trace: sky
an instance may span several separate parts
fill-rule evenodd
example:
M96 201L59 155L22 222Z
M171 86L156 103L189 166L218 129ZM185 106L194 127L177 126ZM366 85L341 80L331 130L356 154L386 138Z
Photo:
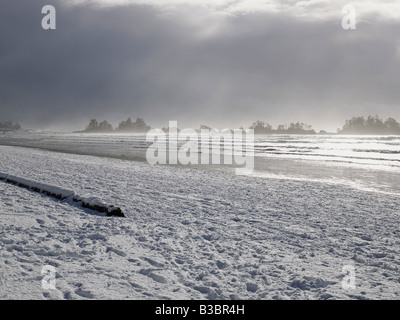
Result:
M127 118L143 117L150 126L159 128L167 126L169 121L177 121L180 128L197 128L202 124L220 128L248 127L258 119L274 125L299 121L307 123L317 130L335 131L351 116L379 115L383 118L393 117L400 121L400 2L395 0L352 1L334 0L146 0L0 0L0 121L10 120L18 122L26 129L69 131L84 129L92 117L100 121L105 119L114 125ZM56 30L42 29L42 6L51 4L56 8ZM356 12L356 29L344 30L341 20L349 18L342 8L350 4Z

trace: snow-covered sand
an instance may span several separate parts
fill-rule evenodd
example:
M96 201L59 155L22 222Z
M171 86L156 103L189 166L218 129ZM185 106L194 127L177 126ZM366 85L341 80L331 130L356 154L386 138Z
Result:
M400 233L399 218L400 196L354 189L338 184L325 184L308 181L237 176L227 171L168 166L151 166L147 163L89 156L59 153L34 149L0 146L0 172L70 190L83 197L96 197L105 203L118 205L128 217L105 217L95 212L1 181L0 189L0 299L305 299L398 299L400 294ZM56 268L56 289L44 289L42 269L46 264ZM341 282L348 276L342 272L344 266L355 267L355 289L344 289Z

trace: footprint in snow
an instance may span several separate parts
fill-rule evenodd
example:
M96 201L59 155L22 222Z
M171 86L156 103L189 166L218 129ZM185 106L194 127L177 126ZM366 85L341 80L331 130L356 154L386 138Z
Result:
M164 266L163 264L152 259L151 258L143 257L143 259L153 266L159 268L163 267Z
M153 272L149 273L148 276L154 280L154 281L165 284L166 283L169 281L164 277Z
M79 289L75 290L75 294L78 294L76 295L83 297L81 298L93 299L94 297L94 295L90 291L82 289L83 288L77 288Z
M44 225L45 223L45 221L40 219L36 219L36 222L41 225Z
M168 280L164 277L154 272L160 270L158 269L142 269L138 272L141 274L149 277L155 281L164 284L168 282Z
M127 255L126 253L122 251L111 247L107 247L106 252L106 253L111 252L112 252L122 257L126 257Z

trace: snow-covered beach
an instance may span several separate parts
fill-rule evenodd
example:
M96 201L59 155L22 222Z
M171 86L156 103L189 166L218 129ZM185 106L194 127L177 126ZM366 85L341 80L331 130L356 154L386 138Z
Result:
M396 40L400 32L400 0L345 1L243 0L57 0L49 1L1 0L0 19L0 300L140 300L139 307L151 304L151 315L175 317L163 308L174 303L181 316L189 315L190 300L214 306L210 300L224 301L219 306L242 306L261 305L262 310L250 318L273 314L262 300L398 300L400 295L400 89L400 45ZM288 308L300 314L298 307ZM129 316L135 308L131 302Z
M68 189L83 197L96 197L106 204L121 206L126 218L110 217L4 182L0 182L0 256L0 299L9 299L398 299L400 294L400 229L398 225L400 197L395 191L366 190L347 183L325 183L321 180L290 179L286 177L238 176L228 170L216 170L203 167L194 168L181 166L151 166L146 162L94 156L11 146L0 146L0 172L52 186ZM43 289L42 282L45 276L42 272L44 266L52 266L56 269L55 289ZM350 266L354 271L353 288L345 287L348 276L344 271Z

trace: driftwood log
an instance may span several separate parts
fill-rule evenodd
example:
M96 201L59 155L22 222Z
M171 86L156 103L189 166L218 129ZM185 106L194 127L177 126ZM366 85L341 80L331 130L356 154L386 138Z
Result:
M73 203L81 204L81 207L99 212L104 213L109 217L113 216L120 217L125 217L125 215L122 211L120 207L116 207L112 205L106 205L92 199L83 198L78 196L72 191L46 185L24 179L11 176L0 173L0 180L17 186L23 188L31 190L40 193L45 194L49 196L63 201L72 199Z

